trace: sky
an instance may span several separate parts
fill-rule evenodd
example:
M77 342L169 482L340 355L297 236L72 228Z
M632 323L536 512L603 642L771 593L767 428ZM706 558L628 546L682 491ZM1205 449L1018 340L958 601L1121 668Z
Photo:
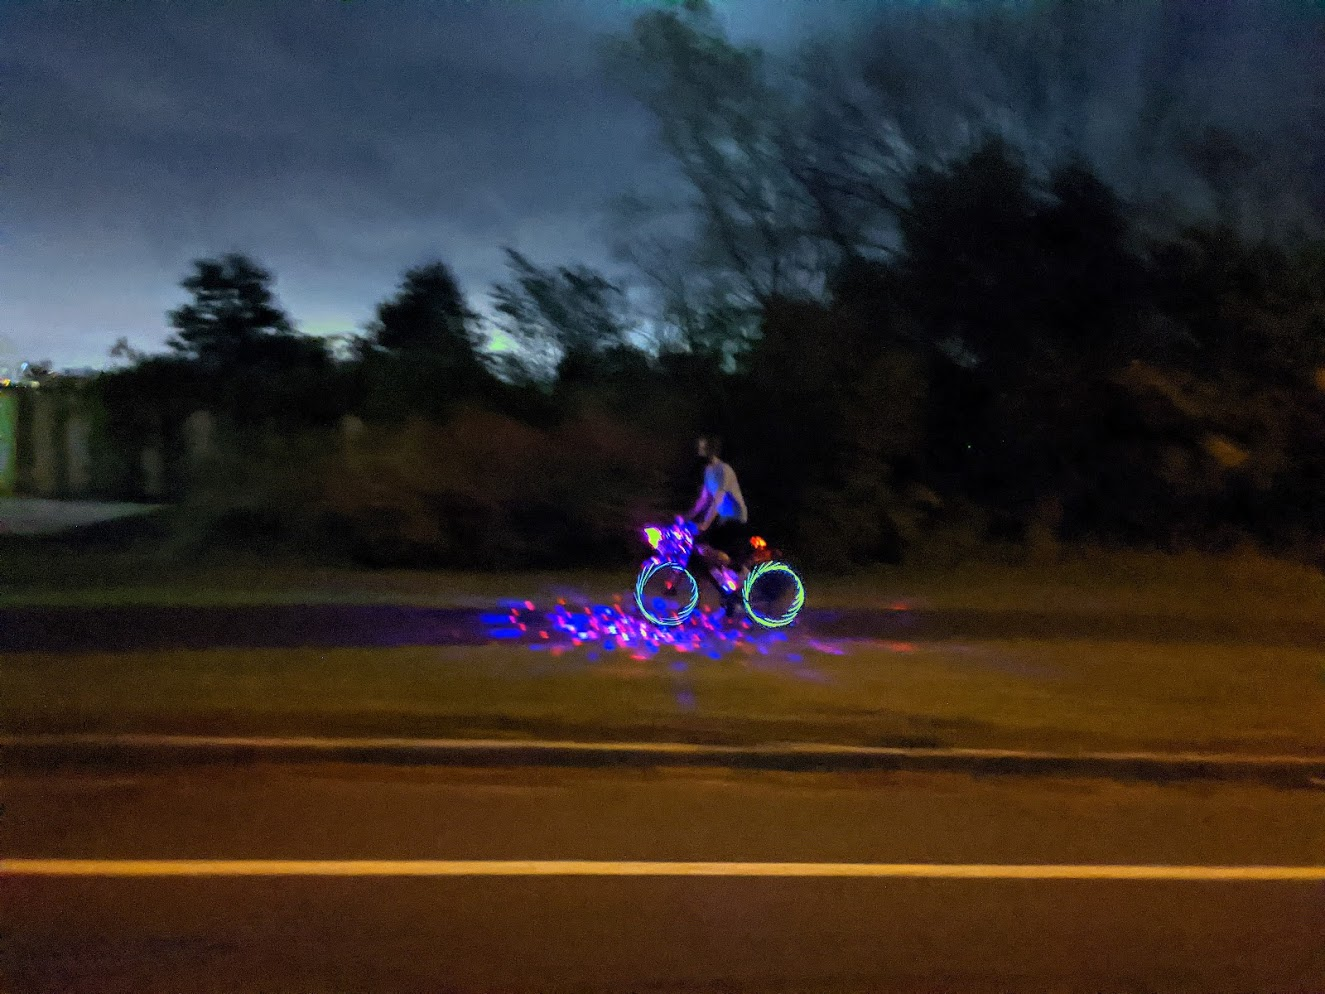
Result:
M302 330L322 334L355 331L397 286L403 269L433 257L450 263L474 305L483 307L491 282L505 275L501 248L509 244L540 264L611 265L604 207L614 195L665 180L667 165L653 152L653 120L602 77L596 41L658 0L6 0L0 8L0 128L0 358L50 359L61 368L105 365L109 347L122 335L139 349L158 350L169 333L165 312L184 301L178 284L194 259L234 250L248 252L274 273L276 294ZM776 48L803 34L809 24L848 15L855 1L719 0L719 13L734 37Z
M474 306L483 311L491 284L505 275L502 247L512 246L540 265L586 263L616 275L607 205L617 194L649 191L674 180L656 145L655 121L603 76L597 46L604 33L624 31L639 12L672 0L0 0L0 364L48 359L63 368L105 365L110 346L122 335L139 350L158 351L169 333L165 312L185 301L179 283L195 258L245 251L274 272L277 297L303 331L327 335L360 330L410 266L438 258L451 265ZM1325 107L1323 48L1292 47L1294 36L1319 31L1318 0L1107 0L1097 9L1137 11L1094 36L1103 103L1077 113L1123 166L1150 169L1160 158L1140 157L1119 138L1140 108L1139 73L1158 71L1184 75L1199 106L1179 111L1194 122L1213 107L1270 133L1278 120L1280 158L1302 157L1301 120ZM943 4L950 0L712 0L733 39L788 53L810 33L843 31L887 11ZM1257 150L1267 164L1275 158L1268 136ZM1317 133L1314 149L1325 172L1325 142ZM958 52L943 73L964 64Z

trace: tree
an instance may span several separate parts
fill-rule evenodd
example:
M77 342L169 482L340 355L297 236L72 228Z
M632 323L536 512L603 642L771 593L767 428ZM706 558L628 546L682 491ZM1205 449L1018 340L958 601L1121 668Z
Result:
M896 555L889 515L891 466L917 448L923 423L924 371L915 350L901 345L887 331L888 319L865 322L846 308L828 308L812 302L775 300L767 307L759 339L742 359L734 423L726 427L734 449L743 455L742 480L748 479L748 493L759 493L760 517L773 529L795 534L807 554L837 565Z
M498 383L478 352L473 323L475 319L451 270L441 261L432 261L407 270L394 297L377 305L375 320L368 326L370 341L361 354L359 372L368 401L368 413L391 417L421 414L440 419L448 417L457 404L488 396Z
M193 296L192 302L169 313L169 321L178 332L168 340L169 346L182 357L200 364L206 371L225 375L240 370L258 357L266 340L276 336L293 334L291 322L275 299L271 289L272 275L244 254L232 253L217 259L195 260L193 274L182 281L181 286Z
M520 345L527 357L546 374L555 371L564 375L569 365L591 376L595 368L605 373L604 360L623 349L630 349L635 323L622 290L595 269L581 265L555 269L538 267L517 250L505 249L511 278L494 285L492 295L501 330Z
M1036 226L1039 245L1040 311L1033 318L1042 329L1051 371L1062 382L1115 370L1135 352L1159 344L1152 330L1145 328L1139 318L1151 307L1149 283L1143 262L1132 246L1133 238L1125 204L1094 172L1078 161L1054 169L1045 188L1049 202L1038 205Z
M732 286L734 279L703 265L693 236L679 231L678 218L685 213L685 207L664 204L633 194L618 198L613 207L623 233L614 246L617 257L643 278L643 289L652 297L654 322L653 335L655 345L664 355L694 354L726 370L757 336L760 311Z
M1190 229L1172 240L1157 245L1154 252L1163 309L1185 332L1191 348L1173 360L1198 375L1217 381L1275 385L1313 384L1317 369L1325 364L1325 242L1309 243L1291 251L1266 242L1248 244L1229 226Z
M333 364L325 340L296 332L271 290L271 273L244 254L233 253L220 258L195 261L195 272L180 284L193 296L192 302L169 313L169 320L178 332L168 341L176 363L154 363L160 384L176 378L181 400L191 404L206 402L234 423L256 423L271 419L290 422L325 422L333 418L344 402L338 390L332 389ZM118 342L112 354L140 368L151 359L129 349Z
M370 329L374 342L383 349L399 353L432 353L446 356L462 365L474 354L473 342L469 331L473 318L456 279L447 265L439 261L432 261L407 270L395 296L377 306L376 318Z
M813 212L783 160L787 137L797 129L783 95L772 85L765 57L758 49L735 46L725 37L706 1L688 0L680 10L650 11L637 18L628 37L613 39L606 48L608 73L652 113L659 124L661 143L691 193L697 231L685 254L696 279L706 272L735 301L753 309L776 296L798 296L822 292L823 244Z
M1242 2L1198 4L1108 4L1061 0L1034 4L957 0L940 4L879 4L844 43L811 45L797 74L813 98L808 126L801 129L817 157L822 187L829 198L886 216L901 199L902 181L915 166L938 168L983 133L996 132L1022 151L1036 174L1068 159L1081 158L1164 230L1214 214L1258 233L1287 233L1321 224L1319 155L1325 78L1319 71L1321 28L1305 22L1307 5Z
M1038 183L1007 143L994 137L946 169L920 169L910 186L910 201L901 218L904 254L897 264L898 289L922 338L934 349L927 462L965 493L1010 514L1023 515L1038 502L1055 498L1072 471L1096 449L1089 427L1106 396L1108 380L1155 335L1143 318L1153 310L1144 267L1130 246L1131 234L1123 204L1092 172L1077 163L1060 167Z
M109 351L110 358L124 360L131 365L140 364L146 357L146 353L133 347L126 336L120 336Z
M1011 147L998 138L991 138L969 155L943 169L921 168L909 183L907 207L899 217L904 253L899 266L912 309L923 315L934 343L950 340L972 350L981 362L1003 367L1023 365L1028 359L1024 349L1032 333L1029 318L1036 296L1043 291L1035 232L1037 205L1025 167Z

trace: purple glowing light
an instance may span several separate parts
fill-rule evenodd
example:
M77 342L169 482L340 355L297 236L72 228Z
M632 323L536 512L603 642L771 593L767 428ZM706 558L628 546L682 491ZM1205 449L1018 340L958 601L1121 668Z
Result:
M665 649L675 654L671 658L702 655L717 661L738 651L743 657L756 653L768 657L779 643L786 645L789 640L786 630L766 630L743 618L732 620L706 606L697 609L680 625L666 627L655 625L635 610L635 604L571 605L559 600L553 609L541 614L532 613L527 600L509 608L506 614L483 615L492 639L549 651L555 658L572 649L588 649L590 661L598 659L604 651L642 661L656 657ZM805 646L820 653L844 654L840 648L810 639ZM777 649L777 656L786 650Z

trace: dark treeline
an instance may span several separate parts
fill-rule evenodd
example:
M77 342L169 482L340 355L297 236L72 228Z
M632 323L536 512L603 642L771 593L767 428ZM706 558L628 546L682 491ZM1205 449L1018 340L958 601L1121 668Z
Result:
M660 209L635 197L622 251L655 291L646 314L607 276L585 266L544 267L510 251L508 278L491 290L501 339L490 341L445 262L411 268L362 336L338 344L296 332L272 295L271 275L242 255L199 261L183 285L191 301L169 316L176 331L168 355L135 355L93 384L120 449L177 445L170 432L199 407L214 412L223 444L180 494L211 535L253 534L374 562L483 566L552 565L621 556L643 517L689 504L696 478L690 441L698 430L721 433L759 527L777 535L805 559L836 567L902 560L933 529L962 524L989 538L1030 543L1088 540L1150 548L1223 548L1248 539L1275 551L1314 554L1324 538L1325 244L1301 231L1272 240L1231 216L1172 213L1164 223L1110 186L1078 155L1030 158L1021 145L984 127L974 141L880 152L867 107L816 99L825 116L811 122L780 93L760 55L728 44L700 3L646 15L608 51L614 71L659 118L663 141L697 210L689 242L669 243L645 222ZM864 147L893 160L887 169L862 168Z

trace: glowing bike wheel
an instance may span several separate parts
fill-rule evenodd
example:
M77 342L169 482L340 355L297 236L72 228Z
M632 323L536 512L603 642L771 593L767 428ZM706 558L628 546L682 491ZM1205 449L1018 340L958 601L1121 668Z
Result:
M637 579L635 592L637 605L643 617L655 624L667 627L677 626L683 623L693 612L699 601L700 595L698 583L685 567L673 562L651 562L642 567Z
M805 593L802 581L790 566L781 562L769 561L758 564L752 569L743 586L742 595L747 617L764 628L780 628L790 625L795 619L804 603Z

